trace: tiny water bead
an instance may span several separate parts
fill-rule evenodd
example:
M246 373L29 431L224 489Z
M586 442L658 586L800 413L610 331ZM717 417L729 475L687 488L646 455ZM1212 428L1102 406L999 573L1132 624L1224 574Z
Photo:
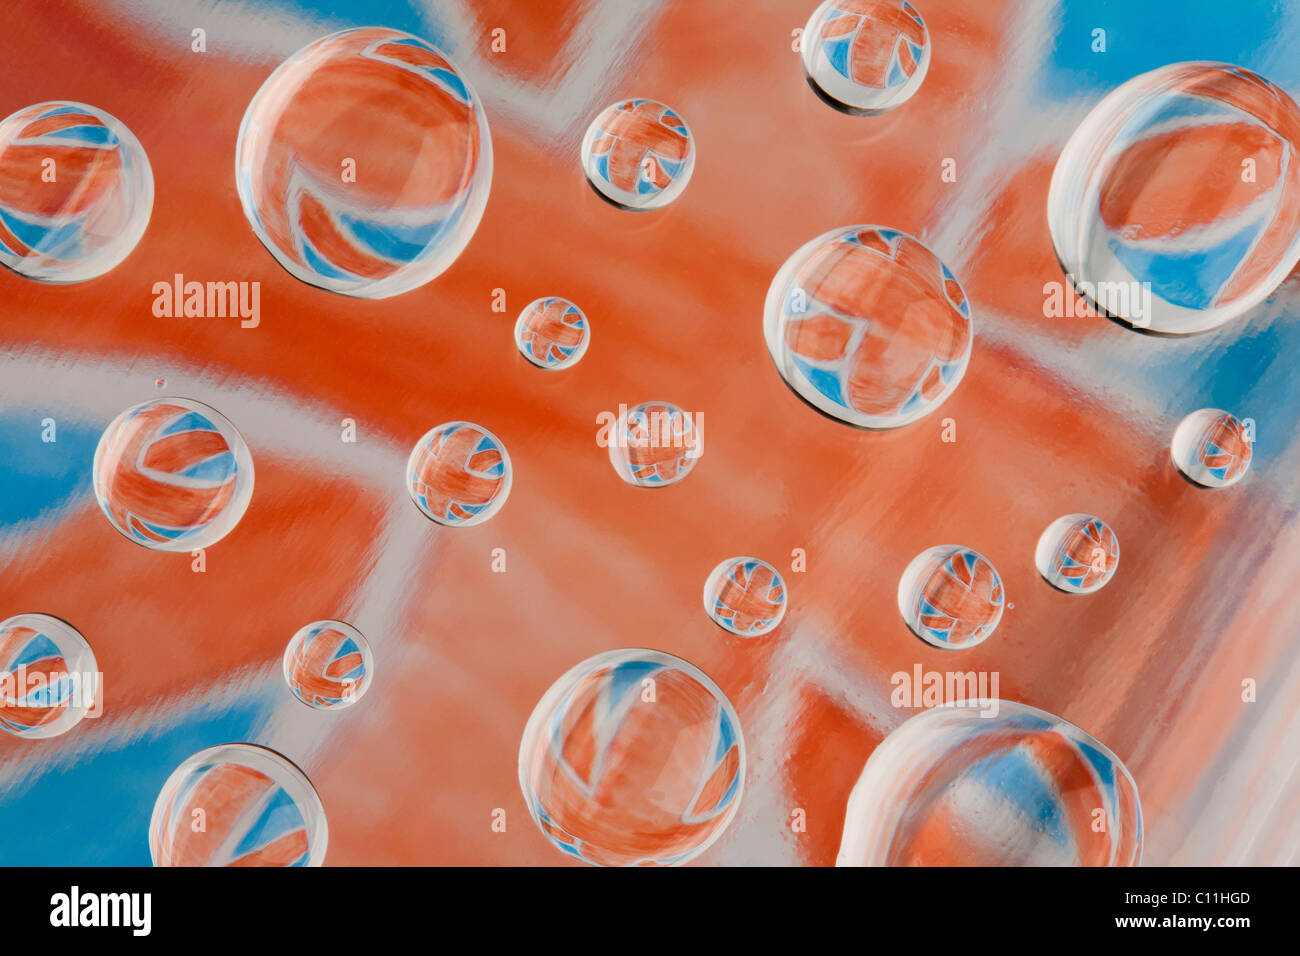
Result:
M16 736L32 739L50 738L68 732L98 704L99 678L97 663L90 646L79 632L66 622L45 614L29 613L11 617L0 624L0 727Z
M1048 212L1051 236L1062 267L1081 295L1106 312L1136 328L1170 334L1204 333L1244 313L1274 291L1300 258L1300 110L1283 90L1248 70L1222 63L1174 63L1129 80L1100 101L1069 139L1057 163L1050 186Z
M134 249L148 225L154 198L154 184L149 161L142 145L124 124L104 111L81 103L53 100L22 109L0 121L0 263L30 279L52 283L74 283L97 277L113 269Z
M283 673L291 692L302 702L319 710L341 710L359 701L371 684L374 671L373 655L368 642L358 630L344 621L325 620L308 624L295 633L286 648L283 659Z
M1175 465L1192 482L1210 488L1221 488L1234 485L1244 477L1251 464L1255 436L1253 419L1241 419L1220 409L1201 409L1185 417L1176 429L1171 444L1171 456Z
M669 107L655 100L638 98L620 101L605 108L589 126L581 146L582 165L589 182L602 195L617 205L636 210L649 210L666 206L684 190L692 174L695 162L694 139L685 121Z
M936 707L909 718L873 751L850 795L837 866L1136 866L1140 862L1143 840L1142 814L1136 784L1123 762L1095 738L1065 720L1032 707L1005 700L979 700Z
M499 511L507 499L512 483L512 466L504 445L495 435L480 426L463 421L441 424L424 435L412 450L407 467L407 486L412 499L421 512L439 524L456 527L472 526L487 520Z
M544 369L555 370L567 368L577 363L586 352L590 339L590 325L583 311L569 300L559 297L543 297L533 301L520 313L515 328L515 341L520 352L529 362Z
M765 304L764 332L770 354L785 383L809 404L837 420L862 428L885 429L908 425L933 411L954 391L965 372L971 355L973 332L969 303L960 284L944 264L917 239L896 230L860 224L833 230L804 245L783 264L770 286Z
M717 565L706 580L703 596L706 614L724 630L743 637L758 637L771 632L781 623L787 608L786 585L780 573L767 562L751 557L734 557L726 560Z
M611 464L623 480L637 487L663 487L676 483L689 474L703 454L703 433L694 416L668 402L645 402L629 408L620 407L620 413L606 440Z
M701 671L684 660L653 650L625 649L602 653L579 664L554 683L534 709L525 728L519 752L519 781L531 815L544 834L563 852L593 865L680 865L699 855L721 835L736 814L743 789L746 759L739 719L724 693Z
M304 282L335 292L363 298L383 298L410 291L435 278L454 262L475 232L487 202L492 172L491 140L482 104L465 79L439 50L415 36L381 27L341 31L313 42L280 65L252 98L242 121L236 151L236 182L243 209L257 237L287 271Z
M1005 596L1001 578L990 561L972 549L954 545L943 545L926 550L911 561L901 577L898 589L898 608L907 625L919 638L936 647L952 650L974 647L988 638L998 626L1004 610Z
M199 866L264 867L320 866L325 858L329 832L320 798L305 774L285 757L269 749L247 743L232 743L205 749L185 760L168 778L156 800L149 826L149 847L155 867Z
M1101 519L1085 514L1071 514L1056 519L1041 535L1035 551L1035 562L1038 572L1054 587L1071 593L1088 594L1097 591L1111 579L1118 565L1120 553L1118 539L1114 531Z
M827 0L815 10L804 29L800 44L805 72L814 87L829 100L852 111L870 115L893 109L910 99L921 86L929 66L931 51L927 27L914 6L903 0Z
M254 486L253 463L245 441L232 424L216 410L198 402L181 398L158 398L127 409L110 424L99 441L93 461L93 487L99 505L114 527L131 541L159 551L185 552L212 546L234 528L248 507Z

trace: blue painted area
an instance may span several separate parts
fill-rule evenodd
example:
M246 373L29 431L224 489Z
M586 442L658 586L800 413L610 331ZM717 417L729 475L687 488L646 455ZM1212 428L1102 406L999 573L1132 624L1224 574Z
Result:
M1176 2L1151 2L1135 0L1066 0L1060 7L1054 47L1040 89L1054 99L1071 99L1090 92L1104 93L1130 78L1169 63L1192 60L1211 60L1237 64L1268 74L1269 67L1280 64L1279 50L1291 40L1278 26L1287 16L1286 5L1278 0L1180 0ZM1105 29L1106 52L1093 52L1095 29ZM1273 73L1276 82L1287 83L1294 78Z
M54 521L92 494L91 472L94 451L102 429L83 422L65 421L57 415L34 409L10 409L0 415L0 532L17 523L38 519ZM47 417L56 418L56 442L42 442L42 420Z
M168 776L180 763L200 750L223 743L255 740L273 707L273 697L265 696L244 699L218 714L206 709L182 715L180 724L125 741L111 741L91 753L80 755L74 766L50 769L0 797L0 866L30 865L43 861L72 866L149 866L148 828L154 802ZM70 745L81 729L93 727L95 720L88 718L66 738ZM30 741L31 750L58 747L58 741Z
M452 52L445 26L436 19L436 5L410 2L406 0L279 0L256 5L267 11L277 11L283 15L327 22L337 25L338 29L380 26L408 32L426 41L445 52Z

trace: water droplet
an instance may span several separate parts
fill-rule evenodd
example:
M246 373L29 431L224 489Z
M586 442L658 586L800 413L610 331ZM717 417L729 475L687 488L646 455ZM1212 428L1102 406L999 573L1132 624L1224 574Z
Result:
M746 758L740 725L733 707L718 686L695 666L665 653L635 648L605 652L582 662L554 683L534 709L521 739L518 777L533 820L560 850L586 862L601 865L676 865L698 856L724 831L736 813L743 788Z
M917 636L935 647L954 650L974 647L988 638L998 626L1003 613L1005 596L1001 578L990 561L972 549L954 545L945 545L927 549L911 561L901 577L898 589L898 607L907 625Z
M801 41L804 68L811 85L831 104L851 112L868 115L884 112L903 104L919 90L930 63L930 38L924 21L912 4L898 0L827 0L816 9L805 26Z
M355 628L345 622L326 620L308 624L295 633L286 648L283 659L283 673L290 690L302 702L320 710L339 710L358 702L371 685L374 671L373 653L364 636Z
M75 102L53 100L22 109L0 122L0 263L28 278L50 283L74 283L108 273L132 251L147 228L153 204L154 184L149 161L142 145L124 124L101 109Z
M1063 719L1020 703L1001 700L981 700L932 708L905 721L873 751L851 793L837 865L1094 866L1137 866L1144 838L1138 789L1123 762L1095 738Z
M489 193L492 169L491 139L480 99L440 51L415 36L381 27L339 32L313 42L280 65L251 100L240 127L236 163L238 193L253 231L281 265L298 279L327 290L365 298L383 298L416 289L446 270L464 249L480 221Z
M628 409L623 407L609 437L608 450L611 462L621 478L630 484L641 487L663 487L677 482L689 474L703 453L702 431L690 415L677 406L666 402L645 402Z
M462 421L441 424L424 435L412 450L407 467L407 487L416 506L428 517L440 524L457 527L473 526L487 520L498 512L507 500L512 484L512 466L504 445L495 435L480 426Z
M1085 514L1071 514L1056 519L1041 535L1035 551L1035 563L1040 574L1053 586L1064 591L1077 594L1093 593L1105 585L1115 573L1120 555L1118 539L1113 530L1099 518Z
M157 378L154 383L156 388L165 388L167 384L165 378Z
M319 796L305 774L285 757L269 749L245 743L232 743L205 749L185 760L167 779L155 803L149 827L150 851L154 866L321 866L328 843L327 823Z
M769 633L780 624L786 612L787 600L786 585L781 575L771 564L753 557L735 557L723 561L714 568L705 583L703 597L706 612L713 621L725 630L743 637L757 637Z
M1253 430L1248 422L1220 409L1201 409L1185 417L1176 429L1171 444L1171 456L1178 469L1194 483L1211 488L1221 488L1233 485L1242 479L1248 470L1253 456Z
M67 732L79 723L96 704L99 682L97 663L91 648L79 632L66 622L44 614L16 615L0 623L0 727L17 736L31 739L50 738Z
M210 547L232 530L248 508L254 485L253 463L244 440L232 424L213 408L184 398L158 398L128 409L111 422L99 441L93 463L93 486L99 505L114 527L132 541L155 550L181 552Z
M1057 256L1078 292L1096 306L1136 328L1171 334L1199 333L1222 325L1267 298L1300 259L1300 111L1285 92L1247 69L1212 63L1181 63L1163 67L1125 82L1096 106L1067 142L1055 169L1049 193L1048 220Z
M604 197L616 205L635 210L649 210L666 206L684 190L692 174L695 162L694 139L684 120L666 105L650 99L627 99L608 106L594 120L585 134L581 148L583 169L591 185Z
M895 428L915 421L936 409L958 385L970 360L973 332L968 301L959 283L938 258L916 239L896 230L864 225L834 229L804 245L780 268L768 291L763 325L769 351L783 379L800 397L824 413L848 424L875 429Z
M515 340L520 353L531 363L545 369L556 370L569 367L577 363L586 352L590 339L590 325L583 311L569 300L559 297L544 297L532 301L519 315L515 328Z

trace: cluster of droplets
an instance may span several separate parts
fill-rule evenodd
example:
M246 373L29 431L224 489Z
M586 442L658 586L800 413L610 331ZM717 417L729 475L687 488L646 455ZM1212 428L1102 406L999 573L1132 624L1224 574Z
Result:
M1079 292L1103 312L1141 330L1179 334L1215 328L1264 299L1300 258L1300 113L1283 91L1245 69L1197 62L1166 67L1127 82L1099 104L1065 147L1052 180L1048 220L1059 260ZM487 205L493 150L481 99L441 51L408 33L371 27L329 35L291 56L266 81L246 109L236 150L236 187L250 227L277 262L302 282L345 295L377 299L417 289L451 266L470 240ZM519 748L519 782L537 825L566 855L599 864L680 864L703 853L735 817L747 761L739 719L723 691L693 664L655 650L626 649L597 654L560 677L533 710ZM874 752L851 796L840 863L1136 863L1142 846L1138 792L1122 762L1087 734L1053 715L1001 700L998 719L946 706L909 720ZM771 282L762 322L778 374L800 399L834 420L863 429L898 429L929 415L954 393L968 367L975 333L970 303L956 275L916 237L882 225L832 228L793 253ZM146 230L154 195L145 149L119 120L84 103L52 102L24 108L0 123L0 264L39 282L76 282L104 274L129 254ZM253 460L241 433L215 409L185 398L157 398L124 411L105 430L93 459L93 493L112 526L131 541L153 550L181 552L211 547L235 529L253 497ZM324 809L308 778L284 756L250 744L227 744L194 754L163 785L149 830L156 865L319 865L328 840ZM810 17L800 43L807 81L822 99L846 113L871 115L899 107L918 92L931 62L930 33L916 8L904 0L825 0ZM581 141L581 167L592 189L618 208L660 210L685 192L696 163L696 141L682 114L657 100L631 97L600 110ZM66 733L97 705L98 675L91 647L69 623L27 613L0 623L0 727L24 738ZM898 610L912 633L937 648L960 651L988 640L1009 606L997 568L972 547L946 545L926 549L907 565L898 585ZM514 472L503 441L479 424L453 420L427 431L410 452L405 487L421 514L447 528L487 522L507 503ZM658 400L622 408L605 441L614 471L632 487L669 487L689 475L703 455L702 429L681 407ZM374 679L374 656L364 636L349 623L327 619L306 625L290 638L281 665L291 694L315 710L338 710L356 704ZM761 558L738 556L719 562L703 585L706 616L732 636L758 639L782 624L790 597L782 574ZM1089 595L1110 582L1120 560L1116 531L1092 514L1070 513L1051 522L1036 544L1035 567L1052 587ZM1240 481L1251 463L1255 423L1214 408L1188 415L1171 438L1172 462L1191 483L1219 489ZM571 367L585 355L592 334L586 313L569 299L549 295L529 303L515 322L514 341L523 359L546 371ZM1256 175L1235 182L1205 172L1224 150L1249 151ZM1076 804L1106 808L1113 825L1102 837L1069 815ZM44 191L16 189L48 161L56 168ZM1047 820L1062 824L1069 841L1045 830Z

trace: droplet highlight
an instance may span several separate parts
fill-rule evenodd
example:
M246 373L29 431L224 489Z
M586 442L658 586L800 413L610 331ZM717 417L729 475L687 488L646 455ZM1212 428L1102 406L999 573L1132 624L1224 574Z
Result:
M1223 488L1236 484L1247 474L1253 457L1254 437L1254 421L1239 418L1221 409L1200 409L1184 418L1174 433L1171 444L1171 457L1178 470L1195 484L1210 488Z
M801 37L801 51L805 73L816 91L829 102L847 112L871 115L897 108L913 96L920 87L928 70L931 54L929 32L922 17L912 4L901 0L826 0L811 15Z
M0 121L0 263L26 278L49 283L75 283L108 273L129 255L142 237L151 216L154 194L152 171L143 146L122 122L104 111L80 102L50 101L27 107Z
M916 635L933 646L949 650L968 649L981 643L994 633L1002 617L1005 603L1005 593L1000 575L989 560L974 550L963 546L944 545L927 549L911 561L901 577L898 589L898 607L905 622Z
M282 662L284 678L290 690L298 700L316 709L337 711L357 703L370 687L374 671L373 654L369 644L359 630L347 623L332 619L308 624L295 633L287 645Z
M1038 571L1049 584L1063 591L1076 594L1091 594L1110 581L1117 568L1120 554L1118 538L1110 526L1095 516L1084 514L1070 514L1057 519L1045 529L1036 546L1035 563Z
M1137 866L1144 838L1138 787L1122 761L1095 738L1065 720L1035 708L1006 700L975 700L928 709L902 723L872 753L850 795L837 866Z
M913 423L936 409L952 394L966 372L974 338L969 302L961 286L946 266L918 240L894 229L862 225L832 230L804 245L785 262L768 289L763 327L770 355L786 384L807 403L836 420L862 428L887 429Z
M726 631L742 637L758 637L769 633L778 627L785 616L787 605L787 592L784 577L770 564L754 557L734 557L719 563L706 580L703 596L705 610L711 620Z
M242 120L236 150L236 184L246 217L260 241L286 270L304 282L330 291L365 298L383 298L411 291L438 276L456 260L475 232L487 202L492 172L491 140L482 104L464 77L436 47L412 35L381 27L338 32L313 42L280 65L253 97Z
M629 649L604 652L579 664L554 683L535 708L525 728L519 752L519 781L534 822L559 850L586 863L610 866L680 865L702 854L723 832L735 816L743 790L746 756L739 720L728 698L700 669L677 657L651 650Z
M589 182L598 193L616 205L629 209L646 211L663 207L680 195L690 180L695 164L695 140L683 118L665 104L649 99L636 98L619 101L602 110L589 126L581 145L582 166Z
M513 477L510 459L503 443L484 427L467 422L459 421L439 425L424 435L412 451L407 464L407 487L413 501L422 513L439 524L454 527L467 527L486 521L498 512L508 499Z
M1103 99L1072 134L1056 165L1049 192L1048 220L1058 259L1076 290L1096 307L1136 329L1169 334L1203 333L1242 315L1273 292L1300 259L1300 110L1283 90L1249 70L1223 63L1176 63L1132 78Z
M133 407L115 418L100 438L93 461L93 489L102 511L120 533L142 546L161 551L183 552L210 547L234 529L247 509L254 486L253 463L245 441L232 424L217 411L201 403L181 398L158 398Z
M269 749L245 743L232 743L209 748L192 755L168 777L155 803L149 826L149 845L153 864L158 867L262 867L321 866L328 844L328 829L321 800L305 774L285 757Z
M0 727L16 736L29 739L44 739L66 734L97 707L99 693L99 673L95 657L85 638L68 623L46 614L28 613L11 617L0 624Z
M564 298L552 296L533 300L519 315L514 332L516 345L522 355L532 364L548 370L558 370L573 366L584 356L590 341L590 324L584 312L575 304Z

